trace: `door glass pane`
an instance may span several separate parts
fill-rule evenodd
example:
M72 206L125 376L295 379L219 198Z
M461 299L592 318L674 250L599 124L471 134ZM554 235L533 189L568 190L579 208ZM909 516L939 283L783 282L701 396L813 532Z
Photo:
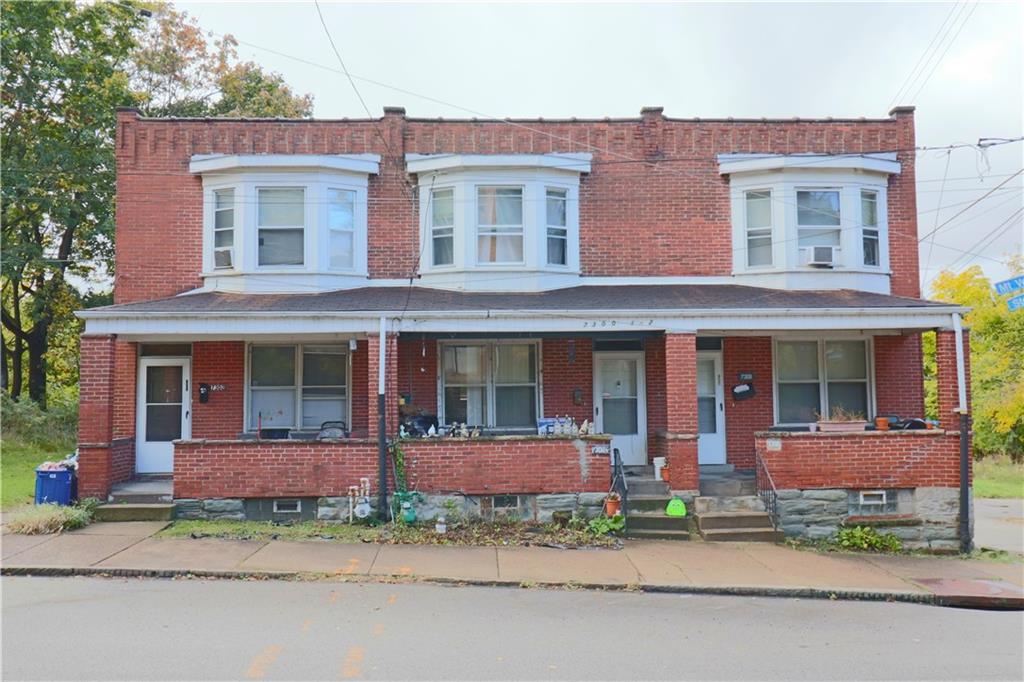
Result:
M638 433L637 398L604 398L603 403L604 412L603 429L605 433L616 435L632 435Z
M251 385L256 387L267 386L293 386L295 382L295 348L291 346L253 346L251 352L251 366L250 377Z
M165 442L181 438L182 404L155 404L146 406L146 441L153 442Z
M698 413L698 433L717 433L717 414L716 407L717 401L715 397L698 397L697 401Z
M536 377L535 346L531 344L498 344L496 348L497 365L495 383L499 384L516 383L533 383Z
M183 368L179 366L149 366L146 372L146 403L182 403L182 384Z
M844 379L867 379L865 341L828 341L825 346L826 376L829 380Z
M810 384L782 384L778 385L779 393L779 417L780 423L808 423L817 421L817 411L820 410L819 385L815 383Z
M484 387L446 387L444 392L445 402L445 419L447 423L459 422L479 426L486 425L486 412L485 391Z
M789 341L777 343L777 363L778 379L783 380L814 380L818 378L817 341Z
M500 386L495 389L495 425L499 427L536 427L536 391L534 386Z
M262 428L276 427L295 427L295 389L274 389L272 390L255 390L251 392L250 409L250 426L255 429L262 422Z
M296 227L304 225L304 190L300 188L280 189L258 189L258 224L262 227Z
M714 397L716 393L715 380L715 361L712 359L697 359L697 394L700 396L710 396Z
M446 384L459 384L463 383L472 384L485 383L485 348L481 346L455 346L445 345L443 353L444 380Z
M840 407L849 412L858 414L866 419L867 413L867 387L865 382L828 382L828 389L829 415L833 410Z
M628 397L637 397L637 361L630 359L602 360L601 381L601 392L611 398Z

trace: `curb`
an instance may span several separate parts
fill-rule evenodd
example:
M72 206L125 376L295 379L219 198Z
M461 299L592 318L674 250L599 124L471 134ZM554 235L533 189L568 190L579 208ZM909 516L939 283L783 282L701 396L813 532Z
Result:
M103 568L96 567L0 567L0 575L7 576L65 577L84 576L115 578L145 578L168 579L186 578L240 580L335 580L345 582L376 583L410 583L455 586L590 590L663 594L735 596L781 598L814 599L837 601L895 602L939 606L957 605L930 592L883 591L789 587L719 586L690 586L647 584L593 583L476 579L399 575L368 576L359 574L282 571L263 571ZM1003 604L993 604L990 608L1008 608ZM973 605L977 608L986 608L974 599Z

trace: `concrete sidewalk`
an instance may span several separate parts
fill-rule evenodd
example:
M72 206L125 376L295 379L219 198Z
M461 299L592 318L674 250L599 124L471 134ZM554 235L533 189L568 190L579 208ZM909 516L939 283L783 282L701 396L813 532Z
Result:
M627 541L623 550L565 550L537 547L462 547L407 545L350 544L327 541L258 541L156 538L164 522L96 523L78 531L55 536L3 535L0 544L3 573L108 573L122 575L284 575L317 574L368 579L408 578L481 584L545 585L575 585L598 588L896 600L1024 608L1024 565L938 557L826 554L761 543L718 543L655 541Z

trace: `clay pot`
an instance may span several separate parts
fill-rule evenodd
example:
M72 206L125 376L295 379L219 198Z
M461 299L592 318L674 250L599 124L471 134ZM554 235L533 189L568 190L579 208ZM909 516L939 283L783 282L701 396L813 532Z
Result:
M621 508L621 500L615 499L605 499L605 510L606 516L611 517L617 516L620 512Z
M883 431L889 430L890 426L889 419L885 417L877 417L874 421L875 429Z

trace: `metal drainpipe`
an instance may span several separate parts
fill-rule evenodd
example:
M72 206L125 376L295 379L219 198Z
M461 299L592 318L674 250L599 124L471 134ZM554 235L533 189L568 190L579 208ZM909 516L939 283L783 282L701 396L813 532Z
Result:
M385 394L386 338L386 318L381 316L379 322L378 394L378 454L379 484L378 517L383 521L388 521L387 496L388 492L387 469L386 416L385 412L386 400Z
M955 337L957 369L958 395L958 406L960 438L959 532L961 553L968 554L972 548L972 540L970 532L969 438L970 420L967 398L966 375L962 322L959 313L952 313L952 323Z

